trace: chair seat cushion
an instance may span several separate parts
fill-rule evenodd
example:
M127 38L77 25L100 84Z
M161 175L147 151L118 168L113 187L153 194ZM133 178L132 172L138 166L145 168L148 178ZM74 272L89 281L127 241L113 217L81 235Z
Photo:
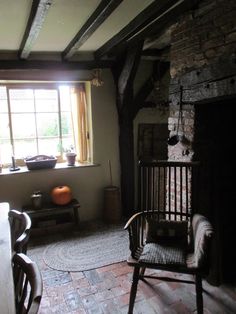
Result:
M156 243L146 243L144 247L141 255L139 259L139 262L146 263L166 265L171 265L186 266L186 252L181 246L177 247L168 246L160 245Z
M157 243L161 245L168 246L182 246L186 249L188 241L188 222L186 221L176 221L162 220L158 221L154 219L148 219L147 222L147 230L146 243Z

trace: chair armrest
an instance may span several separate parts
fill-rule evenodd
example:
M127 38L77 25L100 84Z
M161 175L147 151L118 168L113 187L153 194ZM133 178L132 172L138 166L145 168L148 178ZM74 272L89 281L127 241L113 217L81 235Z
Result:
M152 217L160 214L159 211L142 211L144 212L139 212L135 214L129 219L124 228L126 230L128 230L129 234L130 248L131 252L131 256L136 259L137 253L141 251L145 243L146 239L147 225L146 218L148 217Z
M138 217L140 216L144 213L143 212L139 212L135 214L129 219L124 228L126 230L131 227L132 227L132 224L135 223L135 220L140 218Z
M154 216L156 215L160 216L160 211L156 211L154 210L152 211L145 211L139 212L135 214L129 219L124 228L125 230L129 228L137 219L141 219L146 218L150 216Z
M195 214L193 217L192 224L193 235L194 253L190 255L190 257L187 263L190 268L200 268L198 269L208 268L208 264L210 247L211 241L213 234L213 229L211 224L206 217L203 216L199 214Z
M126 224L124 228L126 230L128 230L129 234L129 242L131 254L132 258L136 258L136 254L137 250L138 250L144 246L145 238L146 221L145 218L146 216L144 212L138 212L131 217Z

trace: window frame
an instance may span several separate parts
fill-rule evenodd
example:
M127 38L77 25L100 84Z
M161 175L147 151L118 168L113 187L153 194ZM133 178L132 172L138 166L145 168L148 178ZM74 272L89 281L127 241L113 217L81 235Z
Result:
M87 82L37 82L11 83L0 83L0 86L6 87L7 99L8 113L10 136L10 144L12 147L12 152L14 156L15 149L14 144L14 140L12 124L12 112L10 106L10 100L9 89L29 89L38 90L42 89L47 90L54 90L57 92L58 120L58 128L59 134L57 139L59 139L60 151L60 155L56 155L58 163L63 163L66 159L64 155L65 153L62 144L63 135L62 134L62 115L63 111L61 111L61 107L60 86L76 87L76 84L83 83L85 86L85 91L86 97L88 97ZM17 159L17 163L20 166L24 166L24 159ZM89 100L87 106L90 112L90 102ZM38 142L39 136L37 133L35 138ZM87 158L89 159L85 162L91 162L91 158ZM35 114L36 112L34 106L34 111L31 113ZM91 150L91 143L89 143L89 147ZM74 134L71 135L74 141ZM90 122L89 124L89 130L90 128ZM38 149L38 143L37 145L37 151ZM7 167L10 164L6 164Z

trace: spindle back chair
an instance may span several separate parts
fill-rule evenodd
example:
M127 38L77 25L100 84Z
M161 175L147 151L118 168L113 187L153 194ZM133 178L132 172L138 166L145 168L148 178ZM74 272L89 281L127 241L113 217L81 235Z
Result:
M132 313L134 305L137 289L139 279L144 279L144 277L151 277L145 275L145 269L148 268L191 274L195 276L195 281L188 281L196 284L197 309L199 314L203 312L202 287L202 274L207 272L208 260L209 241L213 233L212 226L206 218L201 215L197 214L196 206L197 200L197 182L199 162L182 162L156 161L154 162L140 162L139 167L138 190L138 211L130 218L125 227L129 233L130 247L131 255L127 261L129 265L134 267L133 279L130 296L129 313ZM176 279L165 278L161 277L164 280L172 280L176 281Z

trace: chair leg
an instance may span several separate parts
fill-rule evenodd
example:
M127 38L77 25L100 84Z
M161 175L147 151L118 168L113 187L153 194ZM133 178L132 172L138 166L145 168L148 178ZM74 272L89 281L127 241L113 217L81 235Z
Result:
M134 269L132 283L130 295L129 305L128 314L132 314L133 313L133 309L136 296L137 291L137 287L139 278L139 274L140 268L138 267L134 267Z
M142 267L140 273L140 277L143 277L145 273L146 267Z
M197 309L197 313L199 314L203 314L203 304L202 287L202 279L200 275L198 274L197 273L195 279L196 291L196 295Z

